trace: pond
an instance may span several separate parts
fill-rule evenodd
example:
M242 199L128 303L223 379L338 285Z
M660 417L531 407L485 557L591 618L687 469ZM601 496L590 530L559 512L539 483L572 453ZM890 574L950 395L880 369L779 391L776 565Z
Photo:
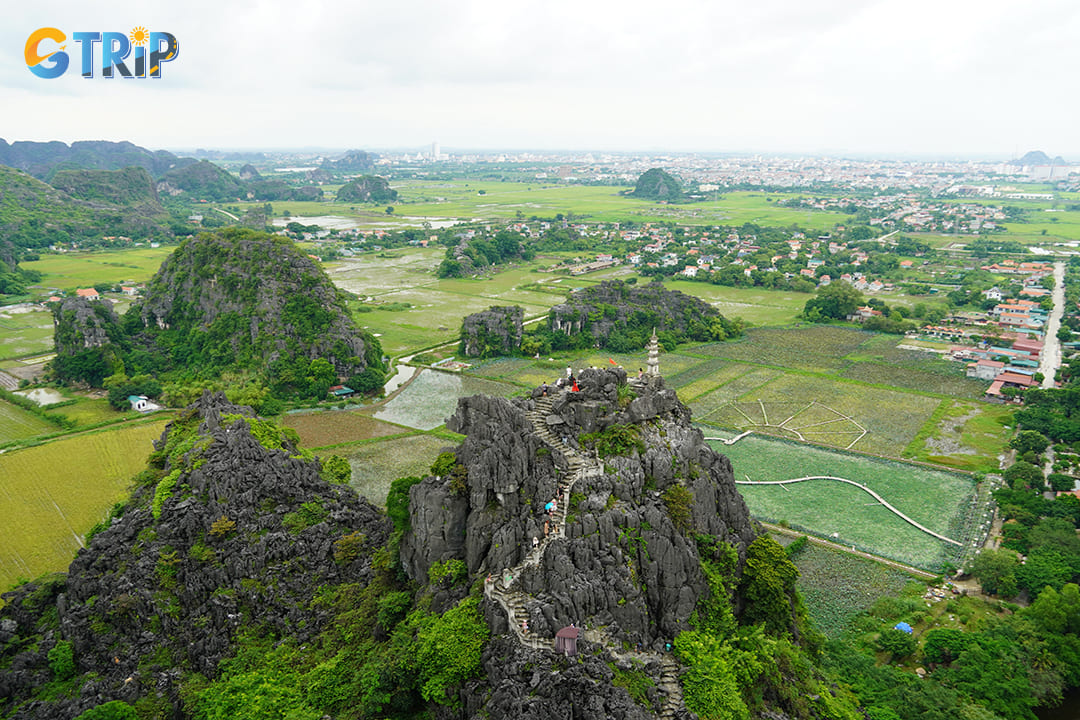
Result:
M459 375L424 369L401 394L389 401L375 416L378 419L422 430L431 430L445 423L447 418L456 410L458 398L463 395L463 382Z
M44 406L49 405L67 400L59 391L51 388L36 388L31 390L15 391L14 394L19 395L31 400L40 406Z

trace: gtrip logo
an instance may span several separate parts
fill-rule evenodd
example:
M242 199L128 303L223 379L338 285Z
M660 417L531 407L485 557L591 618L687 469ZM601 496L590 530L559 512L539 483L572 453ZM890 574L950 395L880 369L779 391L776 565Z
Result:
M79 45L82 78L95 77L95 65L100 64L102 78L113 78L118 74L125 78L160 78L163 63L175 60L178 55L178 42L173 34L166 32L148 32L145 27L134 27L128 34L117 32L76 32L72 34L73 41ZM67 71L70 59L66 49L67 35L57 28L43 27L31 33L25 44L25 59L29 70L39 77L49 79L60 77ZM124 63L135 50L131 68ZM100 53L94 49L100 44Z

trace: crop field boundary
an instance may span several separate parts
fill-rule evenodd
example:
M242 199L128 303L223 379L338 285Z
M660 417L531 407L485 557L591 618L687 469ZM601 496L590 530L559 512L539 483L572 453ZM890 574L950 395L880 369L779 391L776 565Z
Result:
M934 580L940 577L940 575L910 565L865 551L852 548L818 536L787 527L767 522L760 522L770 533L782 534L792 537L806 537L808 542L833 551L854 555L878 563L883 564L922 579Z
M799 442L810 443L800 431L815 427L820 427L839 422L848 422L855 426L858 430L843 430L829 431L833 434L858 435L843 449L849 450L870 432L865 427L852 418L824 404L812 401L806 406L792 414L778 424L769 422L769 413L765 406L784 403L769 403L759 400L754 403L742 403L734 401L721 406L710 412L703 417L702 422L707 422L707 418L720 412L729 407L747 419L751 428L775 428L792 433L797 436ZM807 425L788 427L787 424L803 413L816 407L823 409L834 414L834 418L811 423ZM741 408L740 405L757 405L760 409L763 422L758 422ZM739 427L738 430L744 430L744 427Z
M773 485L784 486L788 484L814 480L827 480L836 481L852 485L871 495L884 507L914 527L940 540L962 547L963 543L935 532L927 528L895 508L877 493L861 483L848 479L835 476L817 475L815 476L808 476L778 481L734 481L739 485Z
M825 451L859 457L871 458L883 461L920 467L926 469L959 475L974 480L978 473L971 471L959 469L948 466L903 457L893 456L852 449L847 449L808 440L800 441L791 438L759 432L751 432L772 441L782 442L797 446L804 445ZM694 419L694 424L703 425L712 430L739 431L711 421ZM705 440L713 440L722 441L729 445L724 438L706 436ZM741 437L745 437L748 433L743 433Z

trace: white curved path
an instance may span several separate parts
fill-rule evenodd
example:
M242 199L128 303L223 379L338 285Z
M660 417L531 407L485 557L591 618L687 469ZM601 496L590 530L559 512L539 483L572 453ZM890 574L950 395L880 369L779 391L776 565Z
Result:
M783 485L812 480L831 480L853 485L874 497L880 504L911 525L924 532L943 541L962 547L963 543L933 531L917 522L894 507L878 494L863 484L844 478L833 476L824 476L816 475L778 481L734 481L739 485Z

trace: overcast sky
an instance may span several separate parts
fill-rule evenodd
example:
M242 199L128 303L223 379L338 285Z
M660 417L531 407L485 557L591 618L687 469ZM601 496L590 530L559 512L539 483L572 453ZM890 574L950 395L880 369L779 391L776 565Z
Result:
M6 6L0 36L0 136L8 140L126 139L151 148L418 148L439 140L443 148L645 150L1011 157L1034 148L1080 162L1080 91L1080 4L1072 0L678 0L643 2L636 0L359 0L140 2L122 0L94 3L38 0ZM135 25L177 36L180 56L164 66L160 80L82 79L73 31L130 31ZM44 80L29 72L22 52L30 32L47 25L68 34L73 64L61 78Z

